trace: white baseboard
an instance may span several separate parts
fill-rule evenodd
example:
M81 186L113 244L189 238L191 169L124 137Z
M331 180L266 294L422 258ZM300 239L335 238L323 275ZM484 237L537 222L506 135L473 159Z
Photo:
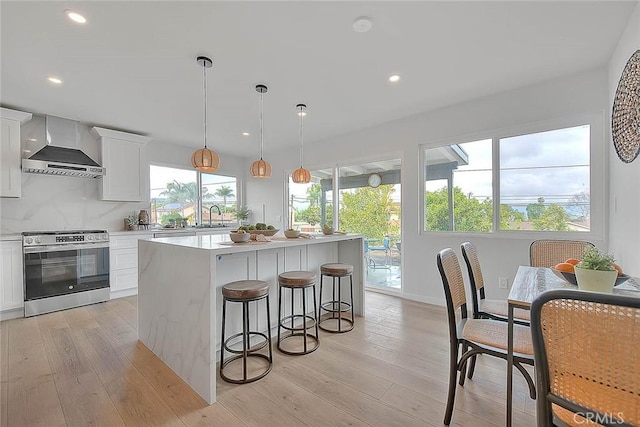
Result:
M117 291L111 291L110 295L110 299L114 299L121 298L138 294L138 289L136 288L128 288L130 289L126 289Z
M2 311L0 311L0 321L1 321L24 317L24 307L20 307L20 308L11 309Z
M402 293L401 297L410 300L418 302L430 304L438 306L446 306L446 302L445 302L444 298L436 298L426 297L418 295L406 293Z

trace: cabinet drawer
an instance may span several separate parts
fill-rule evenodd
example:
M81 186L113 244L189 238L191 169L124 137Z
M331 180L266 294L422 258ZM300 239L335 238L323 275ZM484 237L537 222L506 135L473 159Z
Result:
M125 269L121 270L113 271L110 276L110 288L111 292L121 291L126 289L137 288L138 284L138 268L132 268L130 269Z
M137 248L138 236L111 236L110 239L110 249L118 249Z
M110 251L110 268L113 272L113 270L119 270L131 268L137 268L138 258L138 251L136 246L135 248L125 249L118 249Z

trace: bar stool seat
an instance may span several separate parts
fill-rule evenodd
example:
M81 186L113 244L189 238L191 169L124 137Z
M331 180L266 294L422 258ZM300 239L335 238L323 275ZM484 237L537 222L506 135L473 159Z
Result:
M271 371L273 359L272 354L269 303L269 283L258 280L241 280L226 284L222 288L223 304L220 361L220 375L222 379L230 383L243 384L252 382L261 379ZM243 322L243 330L225 339L226 314L227 302L242 302ZM249 303L258 301L266 299L266 307L267 333L250 330ZM256 358L265 359L268 363L267 367L259 370L254 376L248 377L248 358ZM242 378L232 378L224 372L233 361L242 360ZM231 348L231 342L242 336L242 350ZM251 345L251 337L262 338L258 344ZM224 357L225 351L234 354L225 361ZM258 352L268 345L268 354Z
M341 263L327 263L320 266L321 275L320 286L320 308L318 313L319 327L327 332L338 333L343 333L352 330L354 326L353 287L353 265ZM332 291L331 300L326 302L322 303L322 292L324 277L331 277L333 286ZM350 301L342 301L341 282L342 277L349 277L350 293ZM333 321L337 324L335 328L330 328L327 324ZM321 314L324 309L329 315L323 319ZM342 314L350 311L351 313L350 319Z
M240 280L224 285L222 289L222 295L228 299L242 299L240 300L259 298L268 294L269 292L269 286L267 282L256 280Z
M279 318L277 347L281 352L291 355L303 355L315 351L319 346L319 338L318 324L316 315L317 311L317 305L315 289L315 285L317 277L314 273L306 271L290 271L281 273L278 277L279 287L279 294L278 317ZM290 315L286 316L282 316L283 289L290 289L291 295L291 308ZM287 349L282 346L286 339L291 342L293 337L302 337L302 350L297 350ZM307 305L307 294L306 290L312 288L313 302L313 316L307 314L306 303ZM299 315L295 313L295 289L299 289L301 293L302 311ZM285 336L281 336L281 329L290 332ZM301 321L301 324L296 326L295 321ZM308 331L315 329L315 335Z
M353 266L349 264L337 263L327 263L322 265L321 266L321 274L325 275L334 276L345 276L349 275L353 273Z

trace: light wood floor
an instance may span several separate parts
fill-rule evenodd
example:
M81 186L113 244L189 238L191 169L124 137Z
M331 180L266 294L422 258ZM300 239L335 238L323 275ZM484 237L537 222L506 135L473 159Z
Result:
M399 426L442 425L447 390L448 340L444 308L402 300L391 296L366 292L366 317L356 319L356 329L346 334L321 333L321 346L316 352L303 356L287 356L275 350L273 370L260 381L245 385L232 385L218 379L218 403L209 406L136 339L136 297L131 297L30 318L0 322L0 426L120 426L166 425L265 426L340 426L344 425ZM473 380L458 388L452 426L504 426L506 362L482 355L479 359ZM517 372L514 376L515 395L514 426L531 426L535 424L535 402L529 399L524 380Z

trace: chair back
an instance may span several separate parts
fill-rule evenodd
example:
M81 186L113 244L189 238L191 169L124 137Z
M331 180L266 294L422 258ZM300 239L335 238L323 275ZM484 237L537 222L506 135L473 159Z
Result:
M581 259L586 249L592 247L596 247L592 243L585 241L563 240L557 240L543 239L543 240L534 240L530 246L530 265L533 267L552 267L559 263L563 262L567 259L572 258Z
M383 239L383 247L388 250L390 249L390 238L387 236L386 235Z
M456 318L456 310L460 309L462 319L467 318L466 298L462 273L456 254L451 248L447 248L440 251L437 255L437 264L441 277L445 294L448 318L450 334L451 339L457 339Z
M553 290L544 293L532 303L531 323L537 379L537 417L539 426L553 425L553 414L570 425L587 424L586 420L605 425L640 425L640 365L637 358L640 353L640 298L609 294L570 290Z
M472 296L473 314L474 318L479 318L479 299L481 300L485 299L484 282L476 248L469 242L465 242L461 244L462 255L465 261L470 282L470 289Z

